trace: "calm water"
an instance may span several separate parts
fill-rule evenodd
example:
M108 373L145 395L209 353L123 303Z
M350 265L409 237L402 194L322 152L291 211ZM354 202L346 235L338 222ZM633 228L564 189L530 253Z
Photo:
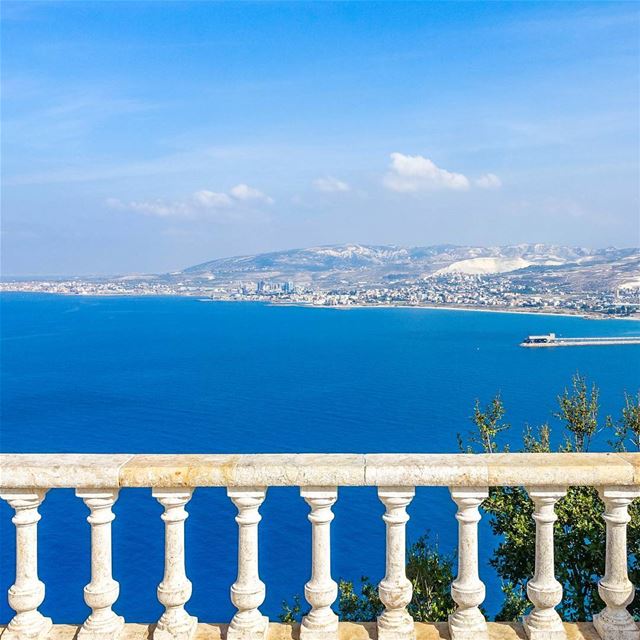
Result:
M457 432L466 432L475 397L487 401L500 390L514 428L504 439L518 449L522 425L553 422L554 399L578 369L601 387L603 413L618 412L625 390L636 391L640 383L640 346L524 350L516 345L526 334L555 332L561 335L586 336L640 334L640 323L523 315L406 309L356 309L348 311L209 302L180 298L143 299L87 298L7 294L2 296L2 450L13 452L455 452ZM114 510L114 575L122 587L116 610L131 621L153 621L162 613L154 592L162 577L163 537L162 509L147 490L123 490ZM195 586L189 610L206 621L224 621L234 614L227 591L235 576L236 511L222 489L197 489L188 508L187 535L188 573ZM67 490L50 491L40 511L40 575L48 587L42 611L59 622L81 622L86 615L81 589L89 580L89 528L84 505ZM282 600L302 591L310 571L310 530L306 506L294 488L269 489L260 527L261 575L268 588L263 612L276 617ZM378 582L384 572L384 528L380 516L383 510L372 488L341 489L333 525L333 575L357 580L363 574ZM429 529L447 551L456 545L454 507L445 489L419 489L410 509L409 538L414 539ZM0 587L4 593L13 581L14 544L11 511L4 502L0 507L1 566ZM493 541L484 523L482 578L487 582L489 611L497 610L499 586L487 562ZM0 605L0 622L6 622L12 613L4 601ZM603 438L593 448L607 448Z

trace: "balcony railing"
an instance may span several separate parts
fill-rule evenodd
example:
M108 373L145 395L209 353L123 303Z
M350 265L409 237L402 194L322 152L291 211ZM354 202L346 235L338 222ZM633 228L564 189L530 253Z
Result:
M386 541L386 573L378 587L384 610L375 624L362 627L380 640L414 640L417 626L407 611L413 588L405 573L405 529L416 486L447 486L458 508L458 573L450 589L457 608L448 620L448 635L428 636L467 640L523 636L502 634L505 628L487 624L480 610L486 592L478 571L478 536L479 508L492 486L524 486L533 502L536 528L535 571L526 589L533 608L521 624L527 637L536 640L600 637L604 640L640 640L640 629L626 609L636 592L628 577L627 525L629 504L640 495L640 454L527 454L451 455L411 454L221 455L0 455L0 496L15 510L16 552L15 582L8 592L10 606L16 613L2 634L2 640L44 639L57 630L38 610L45 598L45 586L37 576L37 537L38 509L49 489L73 488L88 508L91 531L91 580L83 592L91 613L76 635L81 640L114 640L128 638L132 628L114 610L120 587L112 577L111 536L112 508L122 488L147 487L164 508L165 538L165 568L156 594L165 611L149 633L154 640L188 640L213 637L186 611L192 588L185 572L184 524L187 517L186 507L196 487L224 487L238 511L238 577L231 587L231 599L238 612L224 629L229 640L262 640L274 632L260 611L266 588L259 575L258 538L259 509L270 486L296 486L310 507L312 572L304 593L311 608L299 627L300 640L332 640L347 634L331 607L337 597L337 586L330 573L330 527L338 486L373 486L385 507ZM606 568L597 588L606 606L590 625L573 628L563 624L555 608L562 602L562 585L554 578L554 508L569 486L596 486L605 506L606 536Z

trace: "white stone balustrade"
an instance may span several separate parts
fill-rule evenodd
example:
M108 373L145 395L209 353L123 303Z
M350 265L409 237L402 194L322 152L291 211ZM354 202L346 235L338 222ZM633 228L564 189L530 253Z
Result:
M268 618L260 613L259 608L265 597L265 584L259 579L258 562L258 524L261 518L258 510L265 498L266 490L261 487L228 489L228 495L239 511L235 519L238 524L238 572L236 581L231 588L231 600L238 610L230 624L227 635L228 640L255 640L267 638Z
M305 587L305 596L311 608L301 623L300 640L336 640L344 635L333 609L338 590L331 574L331 513L340 486L375 486L385 509L383 517L386 527L386 573L378 588L384 609L376 624L378 640L414 640L417 629L407 609L413 592L405 570L407 510L417 486L448 486L458 511L458 572L450 590L457 606L447 625L452 640L492 640L503 637L500 625L485 622L480 609L485 593L478 566L478 536L479 508L490 486L526 486L533 503L536 532L535 572L526 589L534 609L523 621L524 632L532 640L558 640L599 637L603 640L640 640L640 629L627 610L635 592L628 576L627 528L631 501L640 496L640 454L402 454L162 455L54 455L0 454L0 496L13 508L16 539L15 580L9 591L9 604L16 613L5 629L0 625L1 640L41 640L68 636L39 610L46 607L44 584L38 579L38 510L48 489L73 488L90 510L91 542L91 580L85 589L85 599L92 612L77 633L79 640L129 640L129 627L113 610L120 587L112 576L111 523L114 517L112 508L121 489L147 487L164 508L165 540L164 574L156 595L166 610L146 636L158 640L192 640L209 637L211 625L199 626L186 609L192 588L185 571L185 509L195 487L224 487L237 509L238 539L237 578L231 588L231 599L237 610L226 631L227 640L265 640L275 628L259 610L265 599L265 586L259 577L258 542L259 509L269 486L297 486L308 505L312 532L310 578ZM606 568L597 588L606 606L587 627L564 626L556 609L562 598L562 587L554 575L554 537L555 507L569 485L597 487L605 506L606 536ZM374 523L358 523L357 533L362 537ZM290 593L299 592L301 585L291 585Z
M78 640L117 640L123 632L124 618L116 614L111 608L119 596L119 584L112 578L112 563L111 524L115 517L111 509L118 497L119 489L89 489L84 488L76 490L76 495L84 501L91 512L87 519L91 527L91 580L84 590L85 601L92 611L78 634Z
M606 524L606 562L605 575L598 583L598 592L607 606L602 612L594 617L594 625L602 640L640 640L640 631L626 608L633 599L635 591L634 586L628 579L627 562L627 541L626 530L630 519L628 508L633 499L640 497L640 487L635 489L612 487L601 487L600 495L605 505L604 517Z
M554 510L556 502L567 494L564 487L535 487L527 490L534 503L534 512L533 517L536 523L535 568L534 578L527 584L527 593L534 606L533 610L524 620L524 626L527 636L532 640L566 640L566 633L560 617L555 608L561 602L563 589L561 584L555 579L554 568L554 542L553 527L557 517Z
M192 586L186 575L185 562L184 523L188 516L185 506L192 497L192 490L179 488L154 489L152 493L164 508L164 512L161 517L165 524L165 556L164 577L157 590L158 601L165 606L165 611L159 620L153 635L153 640L193 640L197 629L197 618L186 613L185 606L191 595Z
M412 598L412 584L406 576L405 562L406 548L406 524L409 519L406 509L416 492L413 488L399 487L379 487L378 494L386 509L383 519L386 524L386 573L379 586L379 597L385 608L377 623L379 640L409 640L415 637L414 621L406 609Z
M488 489L484 487L465 488L461 487L450 488L451 495L458 508L456 518L459 523L458 550L458 574L451 587L452 598L457 603L457 609L449 618L449 629L452 640L485 640L489 637L486 621L479 608L485 597L485 587L479 578L478 569L478 523L480 519L479 507L483 500L488 497Z
M312 525L312 573L310 581L305 585L305 596L312 609L302 620L300 635L301 640L338 640L338 617L331 608L337 597L337 584L331 577L330 524L334 517L331 508L337 499L337 488L318 487L306 487L301 489L301 495L311 508L308 518Z
M37 609L44 602L45 586L38 578L38 555L37 524L41 518L38 508L44 500L46 489L29 489L17 488L0 491L0 497L8 502L15 511L12 521L16 529L16 579L8 594L9 605L16 613L3 636L7 640L45 639L52 625L51 619L44 617Z

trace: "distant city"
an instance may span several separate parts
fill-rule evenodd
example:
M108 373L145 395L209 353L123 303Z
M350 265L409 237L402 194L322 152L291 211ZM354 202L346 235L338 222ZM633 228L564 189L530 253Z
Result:
M139 296L159 295L194 296L223 301L257 301L265 303L332 307L381 306L426 306L579 314L606 317L640 315L640 249L593 250L541 245L520 245L492 248L446 246L413 248L342 245L337 247L321 247L217 260L169 274L104 278L55 278L3 281L1 290L76 295L116 295Z

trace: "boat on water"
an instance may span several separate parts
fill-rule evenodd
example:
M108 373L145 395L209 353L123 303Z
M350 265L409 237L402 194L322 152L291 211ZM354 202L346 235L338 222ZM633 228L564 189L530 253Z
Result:
M543 335L530 335L519 345L523 347L545 347L578 346L599 346L612 345L635 344L640 344L640 336L619 336L597 337L559 337L554 333L550 333Z

